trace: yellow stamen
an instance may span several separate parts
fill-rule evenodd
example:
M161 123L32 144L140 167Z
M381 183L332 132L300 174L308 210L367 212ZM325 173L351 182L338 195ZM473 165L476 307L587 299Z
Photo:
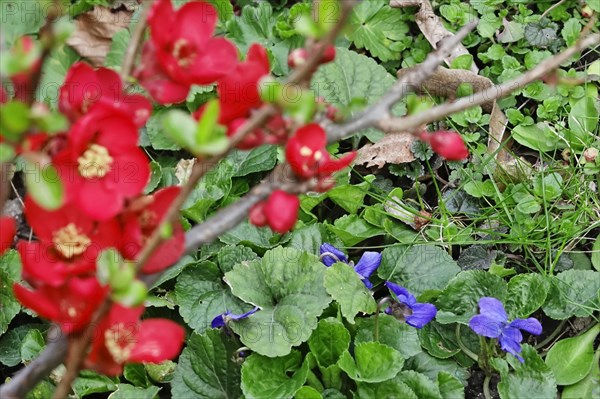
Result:
M78 170L80 175L88 179L104 177L111 169L114 160L110 155L106 147L96 144L91 144L81 157L78 158Z
M68 259L81 254L84 253L87 248L91 243L91 240L76 227L73 223L69 223L68 225L55 232L52 239L54 246L58 252Z
M300 148L300 155L307 157L313 155L313 151L308 147L306 146L304 146Z
M127 333L126 327L124 323L119 323L106 330L104 334L105 344L108 351L117 363L125 363L131 355L132 348L134 347L135 343L132 338L131 340L124 339L123 335ZM125 345L121 346L123 342Z

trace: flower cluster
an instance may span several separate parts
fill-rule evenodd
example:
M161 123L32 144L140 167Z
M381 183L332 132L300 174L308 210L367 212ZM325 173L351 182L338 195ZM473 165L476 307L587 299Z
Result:
M185 3L179 10L175 11L170 0L157 0L151 9L148 18L151 36L149 41L145 43L142 53L142 61L136 73L141 85L147 90L156 101L162 104L177 103L185 100L191 86L212 84L233 70L237 63L237 48L226 39L213 36L218 17L217 12L213 6L206 2L198 1Z

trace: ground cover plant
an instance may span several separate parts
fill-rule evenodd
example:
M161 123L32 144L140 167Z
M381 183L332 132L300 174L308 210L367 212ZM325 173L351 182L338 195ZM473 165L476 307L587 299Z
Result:
M593 1L317 0L154 0L0 1L0 163L0 353L0 398L403 398L414 399L495 398L600 398L600 266L599 133L600 37L597 19L600 5Z

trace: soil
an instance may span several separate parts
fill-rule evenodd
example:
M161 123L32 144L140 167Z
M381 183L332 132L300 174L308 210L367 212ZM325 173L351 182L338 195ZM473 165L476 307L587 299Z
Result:
M483 383L485 376L484 372L480 370L474 370L471 372L471 376L468 381L468 385L465 390L465 399L485 399L483 392ZM492 399L499 399L500 397L497 391L496 387L500 380L498 375L494 375L491 379L490 384L490 391Z

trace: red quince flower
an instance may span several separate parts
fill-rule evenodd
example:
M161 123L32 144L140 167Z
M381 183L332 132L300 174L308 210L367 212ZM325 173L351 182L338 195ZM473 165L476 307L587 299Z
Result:
M332 159L326 148L327 140L325 131L317 124L309 124L298 129L288 141L286 147L286 158L295 174L302 178L308 179L314 177L321 179L327 178L335 172L347 167L354 159L357 153L353 152L348 154L339 159Z
M14 284L13 288L15 296L24 306L33 310L40 316L59 324L62 331L68 334L82 330L90 321L94 313L106 297L110 288L101 286L95 277L86 278L71 278L63 285L56 287L43 285L32 291L19 284Z
M84 62L76 62L67 72L64 83L60 89L59 98L59 109L74 122L88 111L96 102L105 102L117 108L121 108L132 117L137 127L144 126L152 111L152 106L149 100L143 96L138 94L131 95L123 92L121 77L112 70L105 68L94 69Z
M147 42L144 46L142 52L142 58L140 66L134 74L141 84L155 101L161 104L169 104L182 102L186 99L190 88L190 85L180 83L173 80L162 70L156 58L156 51L152 42Z
M137 196L142 192L150 177L150 170L148 160L145 154L138 146L138 130L129 116L110 106L98 102L91 111L76 122L71 128L66 148L54 157L54 161L70 200L90 217L95 220L105 221L115 216L122 210L125 200Z
M461 160L465 159L470 155L461 136L457 132L451 131L436 131L438 132L430 133L422 132L420 136L421 140L429 143L433 151L448 160L454 161L455 160Z
M211 4L203 1L188 2L175 12L170 0L157 0L153 6L148 17L148 22L151 32L151 44L146 44L146 56L142 61L149 61L150 54L154 53L156 61L168 79L155 78L148 82L149 76L142 72L138 75L142 85L158 94L157 102L168 98L176 102L184 101L185 97L180 87L187 87L186 94L192 84L204 85L213 83L231 71L237 63L237 49L231 42L223 38L213 36L218 16L217 12ZM169 88L175 89L176 93L170 92ZM177 83L173 88L170 81ZM156 65L151 65L152 69L156 69Z
M48 211L43 209L28 196L25 200L25 217L40 241L36 242L20 241L17 246L23 265L23 277L33 284L43 283L53 286L59 286L70 276L89 273L95 271L97 256L101 250L112 247L119 247L121 243L121 231L118 221L112 220L101 223L94 222L77 208L68 203L58 210Z
M104 319L100 321L93 338L91 350L85 362L85 367L110 376L115 376L122 373L124 363L159 363L166 360L172 359L178 355L182 347L185 336L185 329L173 321L165 319L148 319L140 322L140 317L144 311L144 307L129 308L115 304Z
M252 208L250 212L249 219L252 224L261 227L267 225L274 231L283 234L291 230L294 226L298 218L298 214L300 203L297 196L281 190L276 190L271 194L267 200L259 203Z
M159 190L151 196L147 197L147 203L143 208L132 212L127 212L124 216L124 245L122 251L123 255L129 259L135 259L143 247L145 243L160 225L171 204L180 193L180 188L174 186ZM178 222L173 225L171 237L162 243L154 252L152 256L140 271L150 274L158 272L175 263L180 258L184 251L185 238L183 229L180 223Z
M11 217L6 216L2 216L0 219L0 256L7 250L11 248L14 238L16 227L15 219Z
M239 149L248 150L264 144L279 144L284 143L287 139L287 135L288 123L281 115L276 115L267 122L263 128L259 128L247 134L237 146ZM228 137L233 137L237 132L249 119L244 118L240 118L234 120L227 125L227 133Z
M220 109L220 123L225 124L239 118L245 118L249 116L251 110L260 107L262 103L259 91L259 80L270 73L270 67L267 52L265 48L258 44L254 44L248 49L248 54L245 61L238 64L232 72L228 74L220 80L217 85L217 91L219 95Z

